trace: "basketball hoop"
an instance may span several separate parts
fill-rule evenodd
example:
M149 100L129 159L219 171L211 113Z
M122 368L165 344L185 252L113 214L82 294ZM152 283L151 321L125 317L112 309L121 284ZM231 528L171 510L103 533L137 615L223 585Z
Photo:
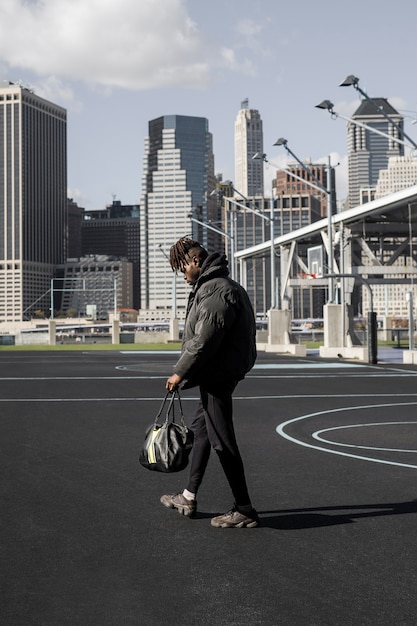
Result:
M299 278L310 279L314 279L316 278L316 274L314 273L300 273L302 274L297 274L298 279Z

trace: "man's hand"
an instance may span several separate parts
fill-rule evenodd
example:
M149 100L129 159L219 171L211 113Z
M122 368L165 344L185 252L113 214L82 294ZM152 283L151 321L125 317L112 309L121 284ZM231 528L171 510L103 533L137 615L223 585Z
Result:
M166 390L170 392L173 392L178 386L182 380L182 378L176 374L174 373L166 382Z

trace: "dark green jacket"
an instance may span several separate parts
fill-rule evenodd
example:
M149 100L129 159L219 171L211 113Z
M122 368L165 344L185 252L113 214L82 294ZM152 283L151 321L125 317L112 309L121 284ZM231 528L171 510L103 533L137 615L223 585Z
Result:
M201 273L189 296L184 331L182 353L173 371L186 381L183 387L189 387L200 384L209 385L223 381L240 381L253 366L256 358L256 327L252 305L244 288L230 278L226 258L218 253L214 253L207 258L203 264Z

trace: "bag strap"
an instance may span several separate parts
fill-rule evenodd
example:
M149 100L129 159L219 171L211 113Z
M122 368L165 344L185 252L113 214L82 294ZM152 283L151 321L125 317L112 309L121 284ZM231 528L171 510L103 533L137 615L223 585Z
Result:
M172 413L172 421L175 422L175 398L177 398L180 412L181 419L181 423L185 426L184 416L179 390L175 389L173 392L169 391L166 394L163 400L155 419L155 424L156 424L163 411L165 405L169 396L171 395L166 414L165 423L168 423L171 411Z
M185 425L185 420L182 405L179 390L177 389L176 388L175 393L176 395L178 400L178 404L180 412L181 421L182 425Z
M182 406L179 390L176 389L172 392L168 392L172 395L167 411L166 416L165 423L168 423L171 412L172 414L172 422L176 423L175 422L175 399L177 399L180 412L181 422L184 426L185 424L184 419L184 415L183 411Z
M155 424L156 424L158 419L161 415L166 402L170 392L168 391L162 401L161 405L157 414L155 418Z

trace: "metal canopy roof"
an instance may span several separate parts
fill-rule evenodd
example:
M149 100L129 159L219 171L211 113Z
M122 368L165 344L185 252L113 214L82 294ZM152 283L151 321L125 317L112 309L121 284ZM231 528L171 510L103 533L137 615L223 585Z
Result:
M332 225L347 224L354 228L355 223L362 228L366 228L367 232L388 233L392 234L396 232L404 234L406 226L410 222L409 205L415 203L417 208L417 184L398 192L339 213L332 216ZM328 217L274 239L274 246L284 246L296 241L303 241L307 242L315 239L320 236L320 232L328 228ZM261 244L236 252L234 256L238 259L242 259L265 255L270 251L271 245L270 241L266 241ZM410 221L417 221L417 209L412 217Z

